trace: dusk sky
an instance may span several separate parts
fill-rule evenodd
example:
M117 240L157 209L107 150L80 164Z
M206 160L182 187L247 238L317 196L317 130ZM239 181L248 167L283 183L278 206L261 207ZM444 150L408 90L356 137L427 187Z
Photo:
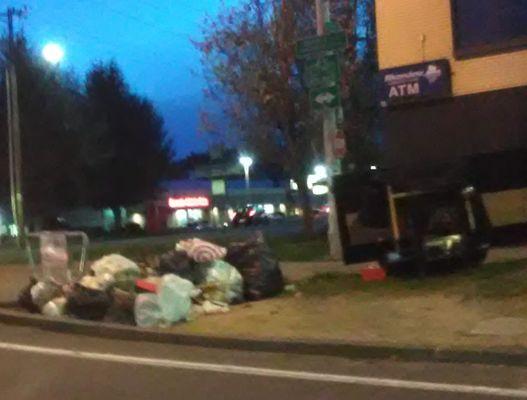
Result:
M199 39L201 21L208 14L214 15L221 7L222 0L0 0L0 7L28 5L29 17L16 25L17 30L24 29L31 45L40 52L46 42L53 41L63 45L67 54L60 68L74 69L81 78L94 61L115 59L120 66L133 90L152 99L165 119L167 130L174 139L178 159L192 151L204 151L207 147L206 138L197 133L201 93L204 83L200 75L199 54L193 47L188 38ZM238 0L223 0L228 5L235 4Z

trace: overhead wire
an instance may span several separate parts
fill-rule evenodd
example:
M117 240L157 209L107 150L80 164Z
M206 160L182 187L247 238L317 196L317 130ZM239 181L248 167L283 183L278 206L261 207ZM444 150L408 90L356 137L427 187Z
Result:
M188 33L178 32L171 29L166 28L160 25L122 10L108 5L100 0L90 0L90 2L95 1L97 2L106 9L115 14L128 19L139 23L149 27L169 34L187 38L191 38ZM76 1L87 2L87 0L78 0ZM186 20L186 22L194 23L196 22ZM178 17L179 20L184 20L186 19ZM160 12L162 10L159 8Z
M89 45L100 49L106 52L110 52L115 51L116 45L110 43L107 38L101 36L93 33L93 31L81 31L77 25L68 23L68 19L61 21L61 24L67 25L67 29L77 34L81 38L87 37L92 39ZM121 14L118 10L112 9L111 11L119 14L126 18L135 20L136 21L149 26L155 27L147 22L126 13ZM190 65L182 65L173 61L164 60L162 64L170 64L176 69L181 69L181 67L190 68ZM190 35L179 33L164 29L161 29L172 35L177 35L190 41ZM133 56L127 55L127 60L131 60L135 62L144 64L145 60L144 58L134 58ZM161 55L165 55L154 49L150 49L149 52L153 55L158 56L159 59ZM132 41L124 41L129 45L133 45ZM64 35L65 39L71 41L71 40ZM78 38L72 42L79 42ZM77 1L84 2L84 0L79 0ZM122 38L118 39L122 41Z

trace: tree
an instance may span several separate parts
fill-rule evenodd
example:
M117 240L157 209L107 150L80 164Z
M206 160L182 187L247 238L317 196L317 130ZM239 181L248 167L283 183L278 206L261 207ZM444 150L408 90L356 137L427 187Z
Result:
M79 151L83 139L82 132L83 123L81 111L83 101L79 86L71 73L62 73L42 61L28 46L24 37L20 35L15 42L14 61L17 71L22 142L23 176L23 186L26 214L31 225L38 225L43 217L54 215L62 208L78 203L83 184L79 178L82 156ZM0 196L4 199L8 198L9 188L7 133L0 136L0 164L2 165L0 177ZM1 126L7 130L7 119L5 113L5 80L0 78L1 94L0 114Z
M223 10L214 20L206 19L203 30L203 40L196 44L202 54L202 62L208 82L206 96L224 105L223 111L231 123L231 128L246 147L253 151L261 160L277 163L298 183L306 229L311 230L312 223L310 202L306 180L316 158L322 159L322 120L310 110L308 96L301 74L303 67L302 63L295 59L295 45L299 39L315 34L314 0L245 0L239 7ZM335 28L344 30L348 37L348 46L341 58L344 119L343 127L348 139L349 152L346 161L353 165L369 165L376 156L376 143L372 134L377 120L377 108L375 104L374 80L376 68L373 8L373 0L330 0ZM208 130L214 132L214 126L210 126L210 118L204 117Z
M232 128L247 149L253 152L263 162L280 164L298 184L306 230L312 232L312 212L306 180L313 163L318 131L316 122L309 112L308 96L302 85L294 54L296 40L314 33L313 10L304 0L292 0L280 3L274 0L247 0L239 7L224 11L214 20L207 20L204 25L202 41L196 44L202 53L202 62L209 84L207 90L208 96L222 103L224 112L229 118Z
M118 229L122 225L120 207L137 203L153 195L158 183L165 176L172 158L172 148L163 126L163 121L150 101L131 92L119 68L113 61L106 64L100 63L93 66L86 77L87 114L94 125L98 127L90 139L100 153L97 161L86 167L85 172L90 190L89 203L95 206L112 208L115 218L115 224Z

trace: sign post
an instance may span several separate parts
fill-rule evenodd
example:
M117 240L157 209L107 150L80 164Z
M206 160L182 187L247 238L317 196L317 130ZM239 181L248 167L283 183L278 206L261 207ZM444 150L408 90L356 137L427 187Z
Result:
M340 95L337 86L317 88L310 90L310 95L312 106L315 109L322 110L326 108L335 108L339 106L340 102Z
M323 130L325 161L327 168L331 173L328 180L333 187L333 172L338 161L335 156L334 141L338 128L338 121L342 116L342 110L340 106L339 79L339 58L337 52L345 50L346 44L346 36L344 32L340 31L325 34L326 26L330 22L329 4L328 0L316 0L317 37L310 37L298 42L296 50L297 58L305 60L305 80L309 89L311 102L313 110L321 110L323 117ZM342 260L343 255L337 216L335 199L332 189L328 194L328 204L330 212L328 218L328 239L331 259Z
M303 39L297 43L296 52L297 57L301 59L312 57L313 54L331 51L340 51L344 49L347 41L345 33L343 31L324 34L324 26L322 26L322 31L316 36Z

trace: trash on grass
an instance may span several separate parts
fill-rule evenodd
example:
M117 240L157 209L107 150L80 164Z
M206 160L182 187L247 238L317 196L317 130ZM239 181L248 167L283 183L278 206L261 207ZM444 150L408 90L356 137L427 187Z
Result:
M224 261L220 260L217 260L207 264L202 264L202 268L206 269L206 276L204 284L200 286L203 290L204 298L208 300L230 304L235 303L243 302L243 278L236 268Z
M113 298L113 302L107 312L105 316L104 321L117 323L129 325L134 325L135 320L134 315L134 306L137 295L135 293L129 292L116 288L114 288L112 292Z
M141 270L135 262L117 254L106 255L91 265L91 273L72 283L60 286L46 281L38 282L34 277L19 295L19 303L28 310L53 317L69 314L78 318L97 321L101 320L141 326L168 326L174 323L190 320L191 316L226 313L230 310L228 305L244 301L244 292L250 301L272 296L283 290L283 279L277 260L260 238L243 243L234 244L229 247L228 262L222 260L227 254L227 249L199 239L180 241L174 250L163 254L156 265L152 265L146 277L140 279Z
M54 283L41 281L42 282L38 282L30 288L31 299L33 304L41 310L44 306L47 303L53 299L62 295L62 291L60 286Z
M102 320L105 316L112 303L112 299L109 292L89 289L78 284L76 284L73 288L72 292L67 295L67 312L81 319L90 320Z
M115 284L114 282L115 287L129 291L133 291L136 279L140 276L140 268L136 263L118 254L112 254L103 257L95 262L91 267L91 269L96 277L102 277L106 275L110 275L114 278Z
M367 282L374 281L381 281L386 279L386 273L384 269L380 267L378 263L374 262L369 264L365 267L360 270L361 277L363 281Z
M94 290L103 291L108 290L115 282L114 277L110 274L104 274L99 276L94 276L88 275L83 277L79 282L80 285L86 288Z
M195 265L195 261L189 257L185 251L172 250L163 254L159 259L159 264L156 272L161 276L168 274L174 274L190 281L198 285L203 279L200 269Z
M156 294L144 293L137 296L135 300L134 311L135 320L136 324L140 327L152 327L159 326L162 322L162 317L161 308Z
M161 281L161 277L153 276L142 279L140 279L136 280L136 289L140 291L152 293L157 293L158 287Z
M36 313L40 312L39 307L33 302L31 294L31 288L38 282L36 278L31 277L29 282L20 292L18 298L18 304L23 308L32 313Z
M158 301L161 309L161 313L163 320L169 323L174 323L188 319L191 306L191 296L197 292L192 282L172 274L168 274L162 277L161 282L158 288Z
M210 262L216 260L223 259L227 253L227 249L223 247L214 244L197 238L190 239L181 241L176 244L176 250L185 252L190 258L199 263L203 263Z
M42 314L51 317L59 317L64 315L67 301L65 297L58 297L45 304L42 310Z
M228 248L228 253L225 260L237 268L240 272L243 278L244 288L244 295L247 300L258 300L274 296L280 293L283 289L284 285L284 281L277 257L273 253L265 243L262 235L260 233L257 237L246 242L231 244Z
M230 310L228 304L206 300L201 304L197 304L192 306L192 313L198 315L202 315L202 314L206 315L221 314L228 313Z

